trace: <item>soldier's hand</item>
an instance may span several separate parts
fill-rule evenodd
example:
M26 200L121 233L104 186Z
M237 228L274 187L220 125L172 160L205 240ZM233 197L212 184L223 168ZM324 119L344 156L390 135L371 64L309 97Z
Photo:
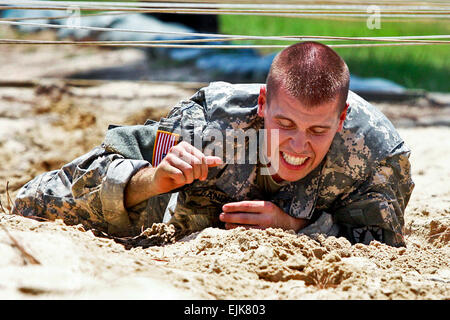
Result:
M165 193L190 183L197 179L202 181L206 180L208 173L208 168L217 166L222 164L221 158L214 156L206 156L198 149L186 142L183 141L170 149L168 153L157 167L153 177L153 185L157 194Z
M305 219L295 218L289 215L276 205L269 201L242 201L225 204L222 208L223 211L218 218L225 223L225 229L231 229L239 227L263 229L271 227L274 228L281 228L285 230L293 230L297 232L308 224L308 220Z

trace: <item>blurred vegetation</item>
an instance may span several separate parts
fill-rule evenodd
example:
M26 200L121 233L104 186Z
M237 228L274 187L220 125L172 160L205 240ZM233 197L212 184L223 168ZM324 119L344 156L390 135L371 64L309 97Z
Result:
M417 46L353 48L334 48L347 63L352 74L364 77L381 77L391 80L408 88L418 88L433 91L450 92L450 86L449 76L450 70L450 45L423 45ZM450 34L450 26L448 19L422 20L399 20L395 21L381 18L381 29L371 29L367 27L365 19L350 20L328 19L312 19L250 16L245 18L245 23L242 23L242 16L222 15L220 19L221 32L225 33L243 35L273 35L298 36L302 35L329 36L398 36ZM273 41L255 41L250 42L256 44L274 44ZM339 44L339 42L323 42L327 44ZM286 42L279 42L276 44L290 44Z

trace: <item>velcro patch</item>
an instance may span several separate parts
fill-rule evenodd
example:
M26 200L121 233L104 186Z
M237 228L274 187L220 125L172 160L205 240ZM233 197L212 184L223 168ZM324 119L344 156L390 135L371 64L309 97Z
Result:
M165 131L157 130L154 147L153 152L152 164L154 168L159 165L159 164L167 154L170 148L178 143L179 134L172 133Z

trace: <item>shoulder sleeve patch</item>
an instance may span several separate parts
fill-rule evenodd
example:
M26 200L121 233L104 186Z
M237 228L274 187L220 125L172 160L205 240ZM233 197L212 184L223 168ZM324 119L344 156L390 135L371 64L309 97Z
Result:
M170 148L178 143L179 138L179 134L172 133L167 131L157 130L154 146L153 153L152 163L153 167L156 167L168 153Z

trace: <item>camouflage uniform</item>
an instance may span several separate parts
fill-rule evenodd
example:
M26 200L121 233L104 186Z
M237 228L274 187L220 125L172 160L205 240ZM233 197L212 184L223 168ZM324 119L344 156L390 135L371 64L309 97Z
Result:
M317 232L347 237L351 242L368 242L374 239L396 246L404 245L403 234L404 219L403 215L414 185L411 179L409 157L410 151L389 120L379 111L350 90L348 99L349 107L343 130L337 133L327 154L321 164L303 179L284 185L275 195L265 195L256 183L257 164L225 164L209 169L207 181L196 181L172 192L179 192L171 220L181 234L197 231L209 226L222 227L218 218L222 205L229 202L255 199L271 201L293 217L310 219L311 225L300 231L309 234ZM263 119L257 116L257 102L260 84L244 84L234 85L223 82L215 82L200 90L188 100L179 102L166 117L157 122L149 121L143 125L109 128L103 144L59 169L42 174L26 184L20 191L15 202L16 209L25 215L36 215L54 219L60 216L69 224L79 223L117 235L135 235L155 222L161 222L171 194L159 195L128 209L124 208L124 189L131 176L140 169L151 164L157 129L173 133L178 130L189 133L183 139L206 135L212 130L219 130L225 133L227 129L260 129L264 127ZM203 142L202 147L208 146L208 142Z

